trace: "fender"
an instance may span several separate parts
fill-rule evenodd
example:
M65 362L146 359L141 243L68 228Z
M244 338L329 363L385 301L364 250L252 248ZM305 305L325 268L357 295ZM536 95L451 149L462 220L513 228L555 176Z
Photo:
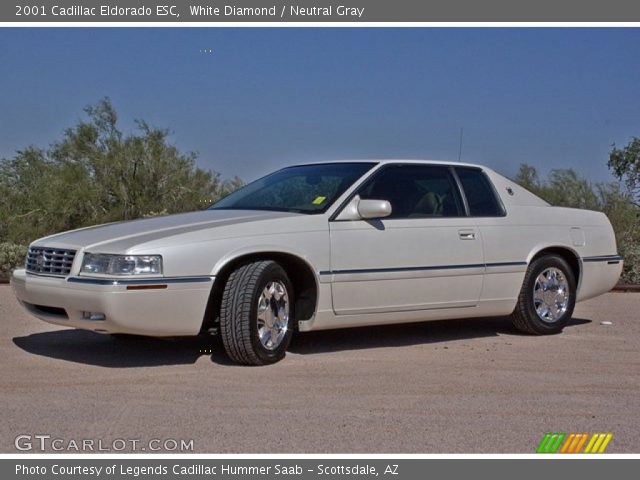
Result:
M581 255L573 247L566 244L552 243L541 243L535 245L531 250L529 254L526 259L528 265L534 257L544 250L549 249L555 248L567 250L571 252L581 263Z
M566 250L570 252L575 256L578 263L578 277L576 283L576 295L579 295L583 277L583 262L582 257L573 247L566 244L550 243L542 243L534 246L527 258L527 264L530 264L531 260L543 250L556 248Z
M273 253L290 255L302 260L314 274L314 279L317 287L319 290L319 277L317 268L314 267L306 255L297 250L284 248L280 245L268 244L262 244L260 245L248 246L233 250L226 254L218 260L211 271L210 275L214 277L230 263L241 257L249 255L264 254Z

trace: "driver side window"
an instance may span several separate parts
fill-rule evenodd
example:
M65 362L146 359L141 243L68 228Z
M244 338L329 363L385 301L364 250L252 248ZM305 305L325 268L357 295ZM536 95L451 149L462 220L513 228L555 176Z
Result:
M392 207L392 213L388 218L394 219L445 217L457 217L464 216L464 209L457 185L449 168L445 166L399 164L383 167L358 193L362 199L371 199L386 200L390 202Z

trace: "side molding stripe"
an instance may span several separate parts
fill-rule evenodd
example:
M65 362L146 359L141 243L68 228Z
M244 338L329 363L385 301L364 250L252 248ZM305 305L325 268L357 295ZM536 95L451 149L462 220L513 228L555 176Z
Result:
M203 283L212 281L213 277L208 276L190 277L160 277L140 279L121 279L107 278L81 277L69 277L66 282L73 283L78 283L100 285L153 285L164 284L187 283Z
M492 268L514 266L526 266L528 262L520 261L502 262L475 264L445 265L433 266L398 267L363 269L333 270L321 271L317 273L320 275L360 274L367 273L385 273L398 272L421 271L481 268ZM623 260L623 257L619 255L610 255L606 256L582 257L582 262L600 262L617 263Z
M623 257L619 255L610 255L606 256L583 257L582 260L584 262L611 262L611 263L615 262L615 263L619 262L623 260Z
M346 274L379 273L406 272L413 271L427 271L440 270L461 269L484 268L489 268L513 266L526 266L528 262L500 262L496 263L465 264L455 265L426 266L406 267L362 269L340 270L319 271L319 275Z

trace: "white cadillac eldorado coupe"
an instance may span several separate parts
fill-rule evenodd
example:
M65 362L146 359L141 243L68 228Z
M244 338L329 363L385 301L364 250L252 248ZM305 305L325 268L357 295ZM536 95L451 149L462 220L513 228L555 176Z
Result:
M212 205L208 210L90 227L41 238L30 245L25 268L13 272L12 283L18 299L30 313L47 322L104 333L173 336L219 333L228 356L238 363L257 365L272 363L283 358L294 332L442 319L511 315L516 328L535 335L559 333L572 316L575 303L604 293L615 285L623 268L612 228L604 213L554 207L490 169L477 165L428 161L385 160L323 163L287 167L252 183Z

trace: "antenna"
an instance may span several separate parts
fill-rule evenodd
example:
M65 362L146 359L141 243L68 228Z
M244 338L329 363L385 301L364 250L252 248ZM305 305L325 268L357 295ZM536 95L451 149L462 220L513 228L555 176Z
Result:
M458 162L462 161L461 160L462 153L463 139L463 127L460 128L459 147Z

